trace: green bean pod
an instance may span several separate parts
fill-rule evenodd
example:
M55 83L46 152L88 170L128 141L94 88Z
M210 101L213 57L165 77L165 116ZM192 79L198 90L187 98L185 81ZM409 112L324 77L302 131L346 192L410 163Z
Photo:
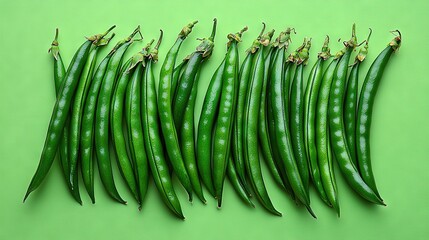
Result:
M243 128L244 106L247 91L252 69L252 65L254 57L259 49L259 40L262 36L265 29L265 24L263 24L263 27L257 39L254 40L251 47L247 50L247 54L240 68L239 74L237 94L237 103L236 112L234 120L233 133L232 137L233 137L232 151L235 169L238 176L244 187L248 189L246 177L246 172L244 160L243 141Z
M271 82L270 86L271 94L271 104L274 122L275 122L275 131L276 143L280 153L280 155L286 170L286 174L290 184L297 199L305 205L311 215L315 216L310 207L310 200L302 180L301 179L300 174L293 152L289 127L289 120L286 116L289 111L289 105L284 94L287 87L283 85L290 80L285 80L292 77L291 71L293 64L289 62L285 63L284 52L279 52L274 61L271 71ZM284 44L278 46L280 49L284 47Z
M289 193L294 200L295 197L293 191L286 174L286 170L281 158L279 149L276 143L277 141L275 130L275 123L273 115L273 111L271 97L272 99L271 84L271 73L272 67L276 58L278 54L284 55L287 48L290 42L290 35L293 29L289 28L284 32L280 33L280 35L272 45L270 55L268 55L265 61L265 68L266 94L265 101L262 94L261 98L265 103L261 103L261 110L266 109L265 113L266 128L267 136L269 143L269 148L271 149L272 159L275 164L281 179L282 184L287 193ZM285 82L284 85L288 86L283 89L285 95L289 96L289 82ZM264 120L260 121L260 136L264 136L263 126ZM261 112L259 119L264 116L264 112ZM264 156L268 156L267 159L270 159L269 155L265 152ZM278 47L279 45L285 46L280 49ZM289 81L289 78L285 78L285 81ZM263 153L265 147L262 147ZM288 112L286 116L288 119ZM262 146L267 145L263 144Z
M270 59L273 51L271 46L269 46L268 54L265 60L264 78L263 78L260 108L258 119L258 135L259 143L264 160L275 182L283 189L285 189L282 178L279 171L278 162L274 158L272 153L271 144L269 137L268 131L267 118L266 96L267 90L267 69L266 65L270 63Z
M180 149L177 132L175 127L172 106L172 91L171 87L174 67L178 53L182 43L191 32L193 27L198 22L193 22L183 28L171 49L168 52L160 71L159 89L158 98L158 107L162 132L165 142L168 147L166 149L173 169L179 180L188 193L190 202L192 199L192 188L188 173L187 172Z
M145 147L143 131L142 106L142 81L144 73L144 69L146 66L146 60L149 55L149 48L153 42L153 39L139 54L138 60L132 64L137 66L131 78L127 88L127 96L125 105L127 110L126 120L128 129L129 145L132 162L134 165L134 171L137 183L137 192L141 206L147 192L149 181L149 172L148 159ZM160 36L155 49L158 49L161 43L163 35L162 29L160 32Z
M72 103L71 109L69 137L68 145L69 163L70 168L69 177L72 188L79 188L78 183L78 160L81 132L83 109L84 111L84 103L90 87L93 75L94 70L97 60L97 55L100 47L107 45L111 39L114 35L112 37L107 39L103 39L94 44L93 48L90 53L87 61L83 70L76 90L74 96Z
M316 142L316 108L320 86L321 86L323 75L323 67L326 61L330 56L330 50L328 46L329 42L329 37L327 36L321 51L318 55L318 59L312 69L309 76L304 96L304 133L305 147L307 156L310 175L313 183L320 197L328 206L332 206L325 192L321 178L321 175L318 163L318 156Z
M239 32L235 34L229 34L228 37L229 40L227 53L225 59L225 66L222 79L222 84L219 108L219 112L217 118L217 123L214 134L213 146L213 182L215 191L215 195L218 200L218 207L221 207L222 199L223 186L226 173L226 170L231 151L230 147L232 139L232 131L235 113L237 95L236 95L238 84L239 57L237 43L241 41L242 33L247 30L247 26Z
M243 130L243 148L245 164L250 181L251 184L258 199L266 210L275 215L281 216L281 213L275 209L268 195L262 175L259 157L258 138L258 120L260 105L265 66L264 67L265 62L263 54L263 49L259 49L256 54L256 58L252 68L252 73L250 78L246 95L246 99L244 103Z
M213 26L211 36L207 39L198 39L202 41L197 47L195 51L189 57L188 63L187 63L183 73L180 77L173 103L173 114L175 125L178 131L182 127L183 121L184 112L187 107L188 103L193 87L197 80L196 76L200 70L202 66L203 61L207 59L211 56L214 46L214 39L216 32L217 20L216 17L213 21ZM180 131L178 133L180 136Z
M110 132L109 128L110 124L110 111L113 93L116 82L121 70L121 65L123 57L127 49L133 42L134 35L140 32L139 26L129 37L123 40L124 44L117 49L110 60L101 85L95 113L95 148L99 169L100 177L105 188L110 197L119 202L125 204L126 202L122 199L117 191L114 181L111 164L109 146L110 140L109 136ZM119 165L124 164L119 158L118 161Z
M194 52L189 58L188 62L185 67L183 73L179 78L174 97L172 104L174 123L180 137L180 130L183 122L184 112L187 106L188 101L190 97L197 73L202 66L203 56L202 52Z
M359 71L360 61L356 61L353 65L349 75L346 88L344 108L344 114L345 134L351 157L353 163L356 168L359 169L357 161L356 148L356 115L357 105L358 85Z
M183 113L183 123L181 126L180 136L181 148L186 169L187 169L193 189L199 199L204 203L207 203L202 190L202 186L199 178L196 160L195 153L195 126L194 113L196 98L197 98L198 82L200 72L198 71L195 77L194 83L192 87L192 91L186 107Z
M97 68L95 72L85 101L82 118L82 122L80 144L80 154L81 164L82 178L87 191L93 203L95 203L94 188L94 131L95 113L97 101L101 85L109 62L114 53L121 44L115 46L101 62Z
M330 90L331 89L332 81L338 60L343 53L341 52L336 55L336 59L332 61L324 71L317 97L316 116L316 139L317 161L320 172L320 177L324 191L329 202L337 212L338 216L340 215L340 210L338 200L338 196L336 183L333 166L333 160L331 152L329 130L328 110Z
M345 43L346 47L344 55L342 56L337 65L334 75L329 98L329 106L328 110L330 135L333 152L340 169L350 186L363 198L371 202L384 205L384 203L364 181L357 170L352 161L349 149L346 141L344 123L344 108L345 86L349 62L351 54L356 45L355 28L353 24L352 39Z
M234 119L233 133L232 137L233 137L232 151L234 163L236 173L239 179L242 183L244 188L248 189L246 178L246 172L244 160L243 143L243 123L244 107L244 103L252 65L254 54L249 52L246 56L241 66L239 73L239 86L238 90L237 99L236 115Z
M155 81L153 73L152 65L157 59L158 50L156 46L155 48L149 57L145 68L141 88L142 97L141 98L142 102L141 105L143 133L145 148L147 154L149 166L151 170L154 182L160 194L162 199L169 209L179 218L184 219L179 200L174 190L172 181L168 165L163 147L163 143L160 137L161 133L158 110L157 97L155 87Z
M99 34L88 38L78 49L73 58L70 64L60 88L52 114L45 142L38 167L30 183L24 198L24 202L31 192L38 188L49 171L55 158L67 117L68 117L74 92L76 88L81 74L88 57L92 43L101 39L104 38L113 27L103 34Z
M401 41L401 36L398 30L399 35L393 39L385 49L380 53L372 64L365 78L360 95L357 116L357 125L356 132L358 161L360 173L365 182L377 195L381 199L376 186L371 165L370 152L370 128L371 126L373 106L375 98L382 76L392 54L400 47Z
M248 196L249 194L242 184L239 178L234 165L235 161L232 159L232 155L231 153L231 157L228 163L226 173L229 180L234 189L244 203L245 203L252 207L256 207L255 206Z
M183 73L189 60L189 58L185 58L178 66L174 68L173 73L173 77L171 85L171 92L172 96L171 99L172 101L176 98L175 97L177 91L177 87L179 84L179 80L181 75L183 75ZM173 105L173 102L172 103Z
M356 125L357 117L356 119L357 107L357 100L359 92L358 90L359 86L358 87L359 69L360 65L364 60L368 52L368 42L372 32L370 28L370 32L365 44L359 51L352 66L348 79L346 89L344 107L344 117L345 131L347 143L352 158L352 162L359 171L359 166L357 161L356 144Z
M127 92L127 97L132 96L127 90L127 86L131 86L130 79L139 73L135 74L135 71L140 70L140 64L133 64L138 55L136 54L124 64L116 84L112 99L110 120L113 144L118 161L118 165L120 172L132 194L139 204L141 203L138 191L136 176L134 170L136 167L132 157L133 151L128 152L126 143L125 134L123 131L124 107L131 110L129 104L125 104L125 95ZM129 148L131 149L132 142L129 140ZM127 121L128 127L131 120L130 117Z
M309 194L309 183L310 179L309 168L305 146L305 140L304 133L305 129L304 120L304 113L305 109L304 100L304 82L303 71L308 59L308 52L311 45L311 40L307 40L305 39L303 44L297 51L296 68L293 80L291 84L289 108L290 110L290 128L291 140L294 152L295 160L296 160L300 176L308 196Z
M222 84L222 80L225 64L225 58L215 71L212 77L207 91L204 100L198 124L197 145L197 164L202 183L206 186L206 188L212 196L215 196L214 187L212 177L213 176L212 169L212 145L213 131L215 124L216 117L217 117L220 100Z
M69 170L68 145L68 133L69 119L67 119L64 128L63 133L61 137L59 145L58 154L60 161L61 168L65 178L68 187L74 199L80 204L82 204L78 188L73 189L69 182ZM49 51L52 55L54 60L54 78L56 93L57 96L60 90L61 84L66 73L62 58L60 54L59 48L58 37L58 29L56 29L56 33L55 38L52 43Z

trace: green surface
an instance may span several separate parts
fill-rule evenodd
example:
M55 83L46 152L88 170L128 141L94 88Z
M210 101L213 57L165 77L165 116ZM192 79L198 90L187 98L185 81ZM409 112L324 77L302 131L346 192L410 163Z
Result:
M429 32L427 28L429 2L424 0L412 1L319 1L266 1L250 3L246 1L162 1L73 1L65 2L49 0L41 1L3 1L1 3L0 26L0 74L0 155L1 159L0 176L0 239L228 239L307 239L426 239L429 234L428 146L429 126L429 103L428 99L429 83L426 76ZM372 145L373 167L380 192L388 206L383 207L367 204L351 191L341 176L337 174L342 217L338 219L333 210L324 206L315 191L311 189L312 206L318 217L314 219L302 208L298 208L275 185L264 165L264 174L273 203L283 214L281 218L270 215L256 202L256 209L251 209L241 202L228 182L225 187L224 204L221 210L217 210L215 201L206 194L207 206L196 200L192 204L188 202L185 191L177 185L177 189L186 218L184 222L173 217L163 204L152 182L141 213L116 170L119 191L129 202L128 207L113 202L103 190L97 172L96 183L96 204L92 205L82 185L81 190L84 206L79 206L68 193L57 161L40 188L23 204L22 199L38 163L55 97L51 57L47 52L54 35L55 26L60 28L60 46L64 61L68 63L77 47L84 41L84 37L103 31L115 23L116 41L126 36L140 23L145 39L157 38L161 27L165 32L165 38L160 50L161 62L183 24L196 19L200 22L183 46L180 58L191 52L198 43L195 38L209 36L213 17L218 17L218 31L214 53L202 71L196 108L199 112L211 75L220 62L225 52L226 33L239 31L244 25L250 26L240 45L241 62L245 50L260 31L262 21L267 22L267 27L279 30L292 26L298 29L291 48L295 49L306 35L313 38L310 66L314 63L316 54L320 49L325 35L329 34L332 40L331 47L334 52L342 46L334 40L349 38L352 22L357 24L358 39L365 39L370 26L373 30L368 58L361 67L360 84L371 62L393 37L388 30L400 29L403 34L403 47L392 58L379 89L374 109L372 132ZM130 48L129 55L142 47L141 43ZM101 53L105 56L112 44Z

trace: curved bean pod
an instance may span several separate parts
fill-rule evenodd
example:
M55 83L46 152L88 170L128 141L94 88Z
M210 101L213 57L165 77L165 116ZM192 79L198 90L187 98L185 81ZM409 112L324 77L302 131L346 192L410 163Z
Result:
M152 62L156 60L156 58L150 56L145 69L142 84L142 103L141 107L143 124L142 122L143 130L144 142L149 164L152 174L154 182L164 202L171 211L179 218L184 219L183 214L179 200L174 190L168 165L163 150L163 144L159 136L161 132L158 119L159 119L157 99L155 87L155 81L152 66ZM151 54L156 57L157 52Z
M330 91L334 74L340 55L337 53L337 58L329 64L323 75L320 88L318 92L316 111L316 144L318 165L320 172L320 176L322 184L328 200L339 216L340 212L337 189L333 166L333 158L331 152L329 130L328 108Z
M60 92L58 95L52 114L40 160L36 171L30 183L24 198L24 202L31 192L38 188L47 174L54 160L60 141L66 120L68 116L73 95L74 92L77 86L80 75L87 60L92 42L97 41L105 37L113 27L103 34L99 34L88 38L78 49L73 58L70 64L60 88Z
M370 134L371 120L374 101L382 76L392 54L400 47L401 41L401 36L398 30L399 36L395 37L384 50L380 53L372 64L365 78L360 95L357 116L357 129L356 127L357 151L358 161L360 173L363 179L368 185L377 195L380 198L375 182L371 165L370 152Z
M219 108L219 113L217 117L217 124L215 130L213 144L214 144L213 151L213 179L215 194L218 200L218 207L221 207L223 187L227 165L230 155L230 144L232 140L232 130L235 113L236 101L236 91L238 84L239 57L237 44L240 40L242 33L247 30L247 26L239 32L235 34L228 34L228 50L225 59L225 66L223 74L221 93Z
M198 125L197 144L197 161L198 169L200 174L201 180L211 195L215 197L214 187L212 177L213 176L212 169L212 141L213 131L215 124L216 117L217 117L220 100L222 84L222 80L225 64L225 58L215 71L212 77L207 91L204 100Z
M329 98L329 125L332 147L335 157L340 169L350 186L363 198L371 202L384 205L384 203L364 181L352 162L350 152L348 148L345 135L343 111L344 107L345 86L348 67L351 54L356 45L356 38L353 24L352 39L345 43L346 47L344 55L342 56L337 65L334 75Z
M184 165L183 158L180 149L177 132L174 123L172 108L171 87L174 67L179 50L183 42L191 31L193 27L197 22L193 22L184 27L180 33L174 44L167 54L167 55L161 68L158 92L158 107L162 132L165 142L168 147L166 149L173 168L179 180L188 193L190 202L192 199L192 188L188 174Z
M281 213L275 209L269 197L263 180L259 158L258 137L258 117L260 106L263 81L265 68L264 64L263 49L259 49L257 53L255 62L253 67L251 79L250 77L246 96L246 100L244 103L243 130L243 137L244 159L248 175L252 186L258 199L267 211L275 215L281 216Z
M316 144L316 108L320 86L322 82L323 74L323 65L330 56L328 44L329 44L329 37L326 37L321 53L318 54L318 59L312 69L309 76L304 96L304 137L310 175L316 189L321 199L329 206L331 206L331 202L329 201L325 192L321 178L321 175L318 163L317 149Z

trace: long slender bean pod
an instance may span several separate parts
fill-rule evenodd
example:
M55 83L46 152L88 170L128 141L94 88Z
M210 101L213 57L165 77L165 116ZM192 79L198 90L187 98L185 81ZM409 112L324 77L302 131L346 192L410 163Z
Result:
M330 56L330 50L328 46L329 42L329 37L327 36L321 51L318 55L318 58L310 73L307 84L304 97L304 136L306 153L308 161L309 170L312 181L321 199L329 206L331 206L331 202L329 201L322 184L321 175L318 163L316 140L316 108L320 86L321 86L323 75L323 67L326 61Z
M129 111L129 118L127 119L129 142L131 153L131 158L133 159L135 175L137 182L137 191L141 206L147 192L149 181L149 170L147 153L145 147L143 130L142 105L142 82L145 66L146 68L146 60L149 48L153 42L153 39L143 50L140 54L139 60L133 64L138 64L129 84L127 94L131 96L126 99L126 106ZM160 29L160 36L157 44L155 48L157 51L162 41L163 33Z
M100 88L109 62L111 58L116 51L118 47L122 46L122 41L121 44L117 44L100 63L95 72L86 98L83 111L81 132L80 147L80 153L82 176L83 181L87 191L93 203L95 203L94 188L94 132L95 128L94 124L95 120L95 114L96 106Z
M356 145L356 125L357 117L356 119L357 110L358 87L359 69L360 65L364 60L368 52L368 42L372 32L370 28L370 32L365 44L359 51L356 57L351 70L348 78L345 96L344 109L344 121L346 133L347 144L349 148L353 163L359 171L359 168L357 160Z
M157 61L158 49L155 47L148 59L145 69L141 88L142 96L142 103L141 107L143 124L142 122L143 130L144 142L149 164L152 174L154 182L160 194L162 199L169 209L179 218L184 219L184 218L179 200L174 190L171 177L165 154L164 156L163 144L159 136L161 132L159 120L158 107L155 86L155 81L153 73L152 64Z
M330 63L324 72L317 98L316 115L316 140L317 158L321 181L328 200L339 216L340 214L340 210L338 200L338 196L336 183L333 166L333 158L331 152L329 130L328 110L330 90L331 89L332 81L337 64L344 52L342 51L336 54L336 58Z
M227 165L231 153L230 148L232 137L232 131L236 105L236 90L238 86L239 57L237 43L241 41L242 33L247 30L247 26L239 32L235 34L229 34L228 37L229 40L227 53L225 59L225 66L223 74L221 93L219 108L219 113L217 117L217 124L215 130L213 144L214 144L213 151L213 179L215 194L218 200L218 207L221 207L223 188Z
M365 78L360 95L357 116L357 125L356 132L358 161L360 173L363 179L374 192L380 197L375 182L371 165L370 150L370 131L372 114L375 97L381 80L386 67L392 54L393 53L398 50L401 44L401 36L399 31L395 31L400 34L393 39L385 49L380 53L372 64Z
M264 100L262 94L261 98L265 103L261 103L261 112L265 107L266 110L260 113L260 136L265 136L263 130L264 126L264 120L261 120L261 116L263 116L265 111L266 116L265 118L266 124L266 132L269 143L269 147L271 151L273 161L275 164L286 192L290 194L294 198L295 198L292 187L291 187L286 174L286 170L281 158L279 149L276 143L277 142L275 130L275 122L273 116L272 102L271 100L272 96L271 87L271 70L277 55L282 54L284 55L288 45L291 41L290 36L293 30L292 28L288 28L285 32L280 33L279 37L272 45L270 56L267 56L265 67L266 95ZM284 95L289 95L289 87L285 87L284 91ZM285 82L284 86L289 86L289 82ZM263 156L268 156L267 159L269 159L269 156L266 152ZM280 48L277 46L284 45L284 47ZM289 78L285 78L285 80L289 81ZM263 152L265 147L262 147ZM288 117L288 113L286 117ZM261 145L264 146L265 144Z
M259 156L258 139L258 118L261 101L262 88L265 68L265 60L263 54L263 47L261 47L262 43L269 43L271 36L267 34L261 37L261 43L256 50L256 58L252 68L252 72L246 93L246 98L244 104L243 129L243 144L244 160L248 175L256 196L266 210L275 215L281 216L281 213L275 209L268 195L262 175Z
M287 99L284 95L285 86L282 85L287 81L285 77L289 78L292 76L291 71L293 64L289 62L285 63L284 53L280 52L276 57L273 64L271 72L271 82L270 86L271 94L271 102L273 117L275 124L275 129L276 143L280 153L281 158L285 167L287 177L297 199L305 205L311 215L315 216L310 207L310 200L304 185L301 179L297 164L293 152L289 127L289 120L286 116L289 110ZM285 47L285 44L281 44L277 47L281 48Z
M98 34L88 38L78 49L73 58L70 64L60 88L52 114L40 160L38 167L31 181L23 200L24 202L31 192L38 188L47 174L54 160L58 148L65 123L68 116L73 95L78 83L81 74L88 57L92 43L100 40L110 32L113 27L112 27L103 34Z
M268 133L267 118L266 96L267 90L267 64L269 67L271 55L273 51L271 46L269 46L268 53L266 57L265 62L264 76L262 88L260 108L258 119L258 135L259 143L262 152L263 158L272 176L275 181L281 188L285 189L285 188L279 169L278 164L274 158L272 153L271 144Z
M183 155L185 166L189 174L190 180L194 191L199 199L204 203L206 203L202 189L202 186L199 178L196 160L195 155L195 129L194 112L195 104L197 96L198 84L198 80L200 72L198 71L195 77L195 82L192 87L192 91L186 107L183 114L183 123L181 127L180 135L181 149Z
M201 179L201 180L211 195L215 197L214 187L212 177L213 176L212 169L212 146L213 130L215 125L215 121L217 117L220 100L222 84L222 80L225 64L225 59L224 59L214 73L212 77L207 91L204 100L198 124L197 145L197 164Z
M120 196L116 188L114 181L112 170L109 147L109 137L110 131L109 127L110 109L115 84L120 73L122 60L125 53L128 48L133 42L133 38L135 34L140 33L139 26L130 36L123 40L124 44L117 49L110 60L100 88L95 114L95 149L97 158L100 177L105 188L110 197L121 203L126 203ZM118 159L119 166L123 163L120 159ZM120 166L120 171L122 167Z
M351 54L356 45L355 27L353 24L352 38L345 43L346 48L344 54L339 61L335 70L329 98L329 125L332 148L337 162L342 173L349 184L361 197L371 202L379 204L385 204L364 181L357 170L352 161L349 149L346 140L344 122L344 108L345 86L349 62Z
M128 153L124 131L123 133L124 105L125 105L127 109L128 104L124 104L125 100L125 95L127 91L127 86L131 86L130 79L136 75L135 71L140 71L140 64L136 63L141 53L138 53L128 60L123 66L116 85L112 98L112 102L110 111L111 113L110 119L113 143L118 161L118 166L125 181L132 194L139 204L141 203L138 191L136 175L133 169L136 169L135 162L133 162L133 150ZM130 140L129 144L131 149L132 144ZM128 93L127 97L132 95Z
M70 184L69 177L69 169L68 146L68 133L69 119L67 119L64 128L63 133L61 137L59 145L58 154L60 161L61 168L65 178L66 182L71 194L78 203L82 204L78 188L73 189ZM55 38L52 43L49 51L52 55L54 60L54 78L56 93L57 96L60 90L61 84L66 73L66 72L62 58L60 54L58 39L58 29L56 29L56 33Z
M256 54L260 47L259 39L261 38L263 33L265 29L265 25L263 22L263 27L260 34L253 42L251 47L247 50L247 54L240 68L239 74L237 94L237 103L236 112L234 120L232 149L233 159L235 161L234 165L239 178L245 188L247 188L246 171L244 160L243 141L243 129L244 107L245 100L250 78L251 76L253 60Z
M309 183L310 179L309 168L305 147L305 143L304 130L305 132L304 117L305 108L304 101L304 81L303 72L308 60L308 52L311 45L311 40L305 40L303 45L297 50L296 64L296 68L293 80L291 86L289 107L290 111L290 131L293 149L299 172L302 181L308 196L309 194Z
M174 123L174 119L172 110L171 85L172 83L174 66L176 61L177 55L183 42L190 33L193 27L198 22L193 22L183 28L171 49L168 52L160 71L159 89L158 98L158 107L162 132L165 142L168 147L166 149L174 171L181 183L188 193L190 202L192 199L192 188L188 173L187 172L180 149L177 132Z
M93 48L90 53L87 61L83 70L76 90L74 96L72 103L71 109L69 137L69 142L68 140L69 147L68 151L69 155L69 164L70 168L69 177L72 188L79 188L78 183L78 162L81 131L82 118L84 107L84 103L90 87L97 59L97 55L100 47L107 45L111 39L114 35L112 37L107 39L102 39L94 44Z

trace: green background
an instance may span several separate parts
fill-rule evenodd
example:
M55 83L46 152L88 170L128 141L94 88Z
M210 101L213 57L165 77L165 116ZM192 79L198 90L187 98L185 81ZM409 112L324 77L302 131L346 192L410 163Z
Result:
M0 239L243 239L316 239L426 239L429 232L429 213L428 160L429 112L427 66L429 32L427 28L429 3L425 0L409 1L331 1L233 1L229 0L207 1L107 1L1 1L0 28L0 159ZM295 49L306 36L313 38L310 65L311 67L327 33L332 37L331 48L334 53L342 46L336 39L349 39L352 22L357 24L358 39L365 39L370 26L373 30L367 61L362 65L360 83L369 65L392 38L388 30L401 29L403 36L403 47L391 59L378 93L374 109L371 143L372 147L373 167L380 191L388 206L383 207L367 204L351 191L337 170L340 203L342 215L339 219L333 211L322 204L315 191L311 188L312 206L319 219L313 219L303 208L299 208L275 186L264 165L263 170L269 193L276 208L284 214L281 218L270 215L257 203L256 209L249 208L240 201L228 182L225 187L224 204L221 210L217 209L214 199L209 197L206 207L200 202L188 203L185 191L176 184L186 218L184 222L173 217L163 204L152 183L141 213L116 171L119 192L129 201L128 206L117 204L106 195L97 176L96 181L96 204L92 206L83 186L81 190L84 206L77 205L68 193L57 162L40 188L23 205L22 198L38 163L55 97L51 56L47 53L56 27L60 28L60 46L64 61L69 62L74 52L87 36L103 31L113 24L117 25L115 41L125 37L140 23L145 39L157 38L161 27L166 33L160 52L161 62L182 26L195 18L200 22L181 48L180 59L190 53L198 43L195 38L209 36L213 17L218 17L218 31L214 53L202 70L197 107L198 112L211 75L225 54L226 35L248 25L249 29L240 45L241 61L245 50L260 31L262 21L279 31L291 25L298 30L290 49ZM137 43L127 54L134 54L144 43ZM99 59L111 48L112 44L104 49Z

